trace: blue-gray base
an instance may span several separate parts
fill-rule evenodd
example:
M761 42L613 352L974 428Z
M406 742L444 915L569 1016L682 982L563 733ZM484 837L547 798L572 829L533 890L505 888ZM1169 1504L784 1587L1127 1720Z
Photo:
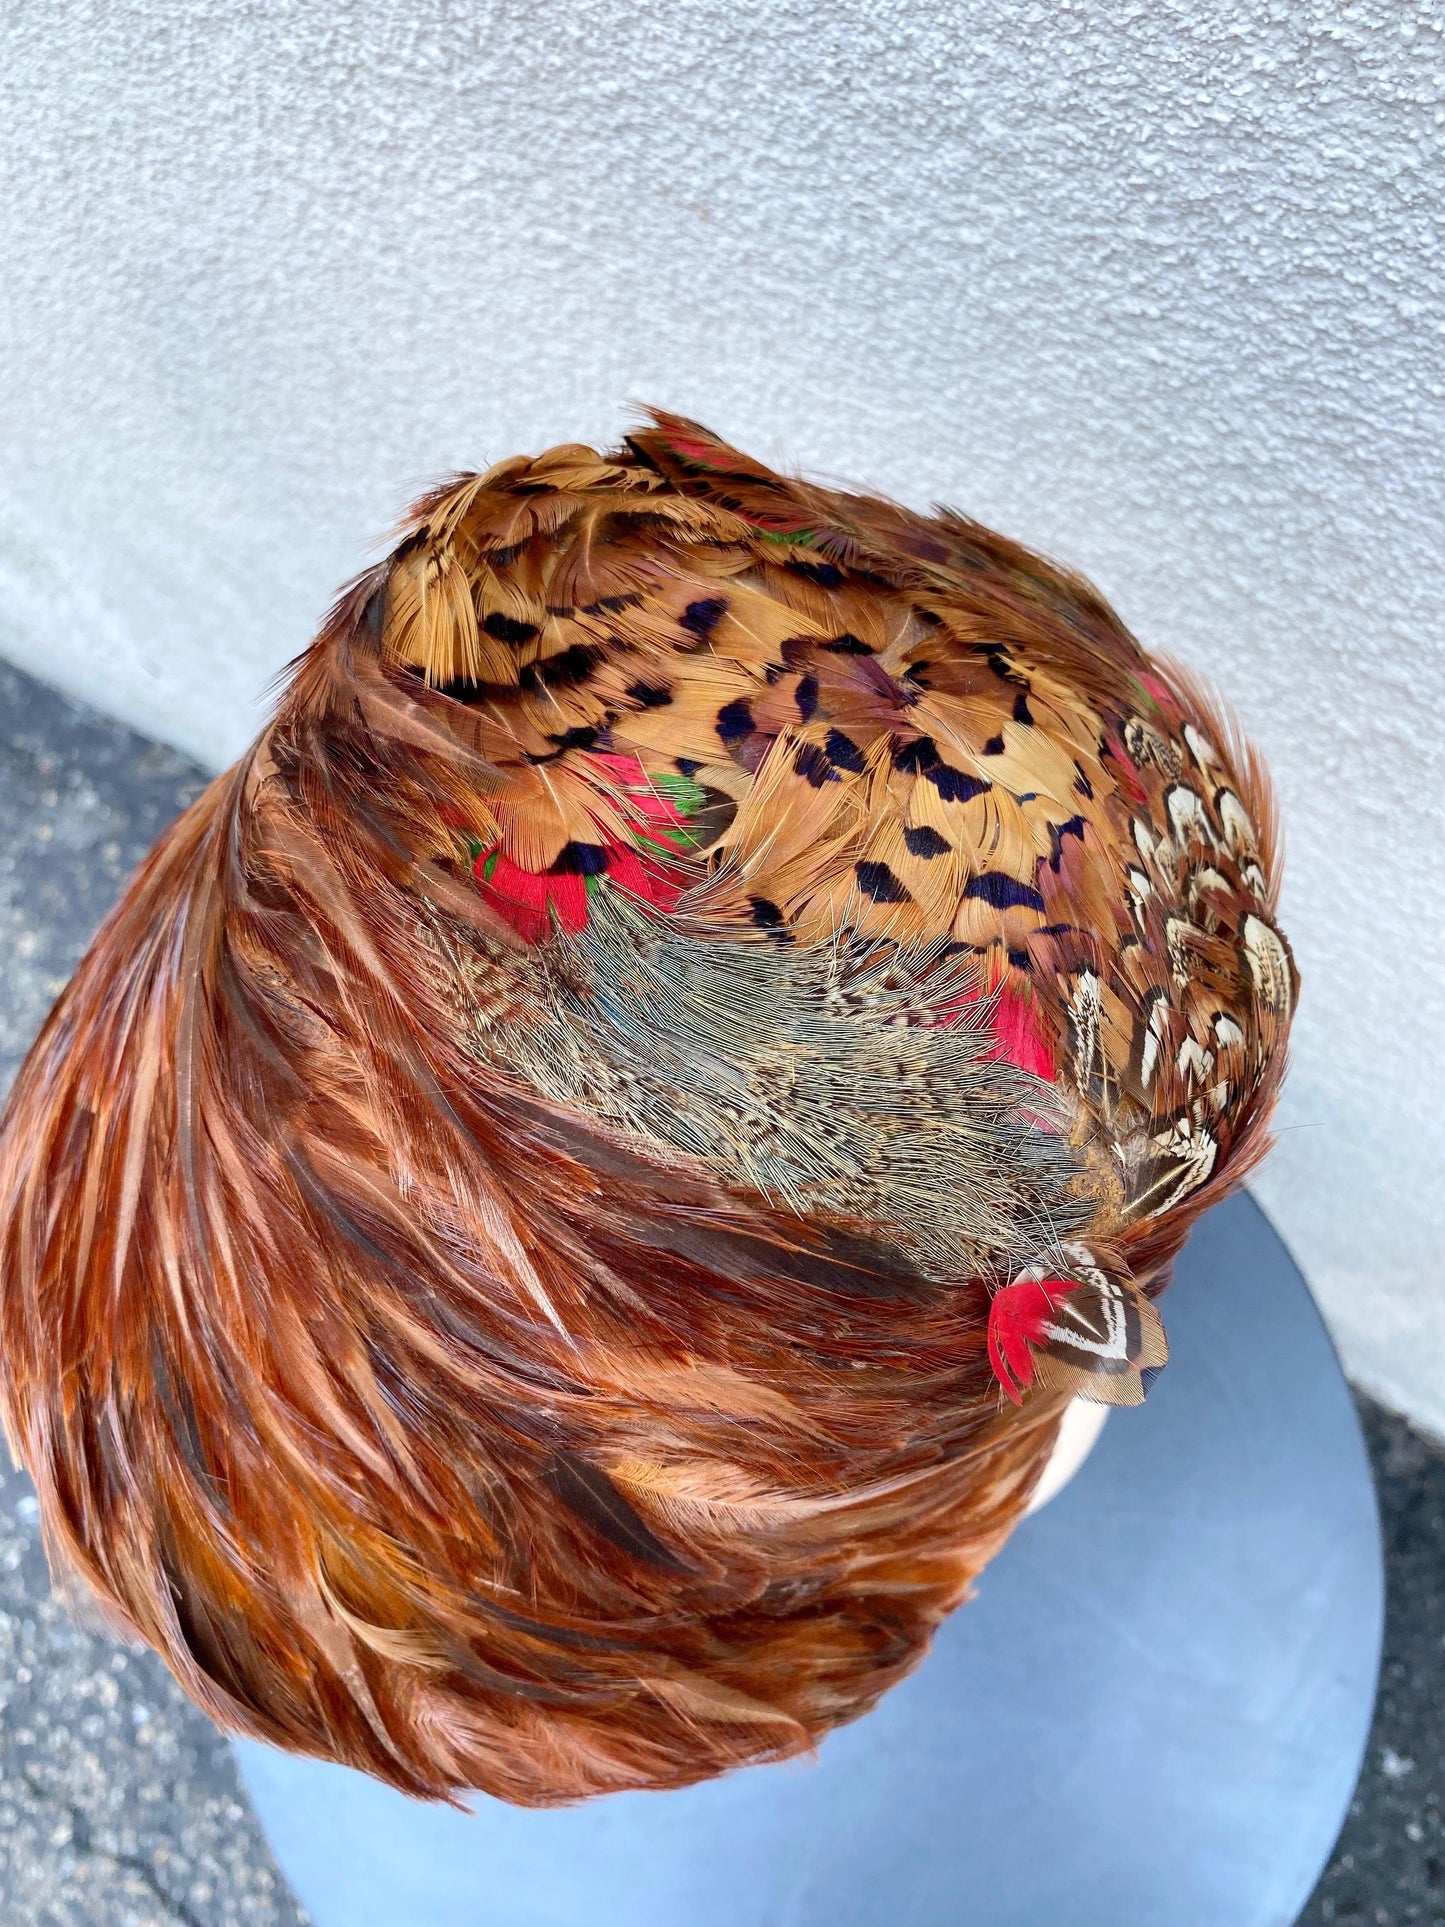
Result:
M1350 1397L1303 1280L1257 1206L1238 1197L1198 1228L1163 1304L1174 1357L1142 1410L1117 1414L1073 1485L1017 1533L980 1582L977 1599L945 1624L925 1665L864 1720L827 1738L816 1762L750 1769L680 1793L618 1795L562 1812L530 1813L482 1798L473 1817L420 1805L350 1772L242 1744L240 1762L278 1858L318 1927L1289 1927L1310 1893L1345 1814L1368 1732L1382 1631L1382 1567L1371 1477Z

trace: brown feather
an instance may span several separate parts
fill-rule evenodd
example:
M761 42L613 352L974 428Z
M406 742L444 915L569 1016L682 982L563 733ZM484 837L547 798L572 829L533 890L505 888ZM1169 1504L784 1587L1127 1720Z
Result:
M775 474L680 418L659 416L615 456L572 445L440 485L417 506L392 557L339 600L256 747L169 831L134 879L42 1031L10 1096L0 1137L0 1398L11 1443L36 1480L49 1547L222 1723L445 1799L474 1786L533 1805L624 1787L683 1785L738 1763L797 1754L901 1678L1021 1514L1078 1371L1049 1358L1021 1409L1005 1408L986 1350L991 1296L1031 1262L1058 1268L1076 1243L1127 1298L1158 1291L1194 1217L1261 1155L1298 985L1274 917L1277 833L1262 768L1203 689L1147 658L1088 584L954 514L929 518ZM1155 1313L1144 1312L1141 1368L1164 1355Z

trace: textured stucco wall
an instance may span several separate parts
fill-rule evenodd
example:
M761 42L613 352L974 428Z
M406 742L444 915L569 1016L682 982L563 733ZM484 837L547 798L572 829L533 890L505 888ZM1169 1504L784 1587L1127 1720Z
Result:
M1280 1149L1259 1190L1306 1267L1357 1377L1445 1432L1444 936L1438 871L1445 819L1440 208L1445 59L1440 0L871 1L365 0L358 5L9 4L0 36L0 649L58 683L219 764L254 731L262 692L419 482L557 438L612 438L636 397L694 412L758 453L879 486L917 504L944 497L1091 572L1146 641L1207 668L1228 689L1277 772L1289 834L1288 919L1307 983Z

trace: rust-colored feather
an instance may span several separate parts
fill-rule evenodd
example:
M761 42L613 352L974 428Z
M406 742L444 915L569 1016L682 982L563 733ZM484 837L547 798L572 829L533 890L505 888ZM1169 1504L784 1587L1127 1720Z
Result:
M445 1799L473 1787L535 1805L620 1787L681 1785L742 1762L796 1754L900 1678L1022 1513L1070 1391L1134 1400L1165 1349L1151 1305L1193 1217L1261 1155L1297 986L1275 919L1276 836L1264 772L1196 682L1147 658L1088 585L954 514L928 518L775 474L681 419L660 415L611 457L573 445L448 482L417 506L392 557L341 597L257 746L166 834L97 938L16 1081L0 1137L0 1387L9 1439L37 1482L51 1554L147 1640L221 1722ZM1089 1348L1112 1319L1134 1351L1097 1370Z

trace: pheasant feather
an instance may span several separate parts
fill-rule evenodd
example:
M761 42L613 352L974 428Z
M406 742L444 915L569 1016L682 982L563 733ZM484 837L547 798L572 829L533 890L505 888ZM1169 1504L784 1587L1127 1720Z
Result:
M416 507L391 557L342 595L256 746L169 831L129 886L34 1045L0 1126L0 1402L13 1449L35 1477L52 1560L149 1642L220 1722L443 1799L475 1787L530 1805L689 1780L804 1750L903 1676L1022 1514L1071 1394L1134 1403L1167 1353L1155 1300L1193 1218L1261 1155L1298 983L1275 918L1276 840L1263 770L1198 684L1146 656L1087 584L952 513L931 518L773 473L691 423L660 414L609 457L572 445L443 484Z

